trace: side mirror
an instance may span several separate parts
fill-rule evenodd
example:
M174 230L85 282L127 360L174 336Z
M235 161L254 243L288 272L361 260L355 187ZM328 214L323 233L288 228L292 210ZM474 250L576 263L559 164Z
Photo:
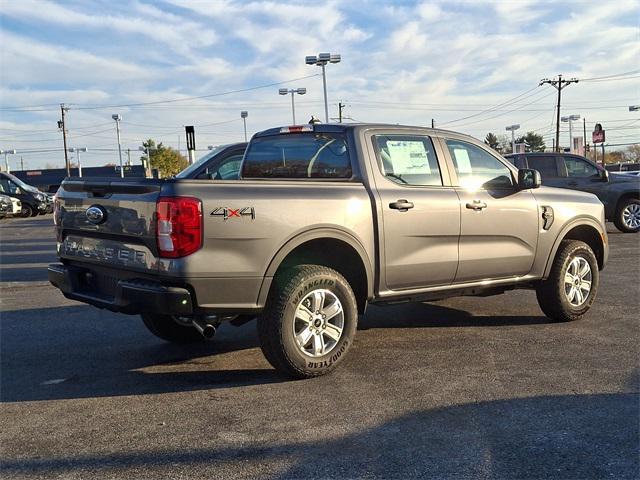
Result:
M518 187L521 189L532 189L537 188L541 186L541 178L540 174L537 170L533 169L518 169Z
M603 182L608 182L609 180L609 171L605 169L604 169L600 171L600 177Z

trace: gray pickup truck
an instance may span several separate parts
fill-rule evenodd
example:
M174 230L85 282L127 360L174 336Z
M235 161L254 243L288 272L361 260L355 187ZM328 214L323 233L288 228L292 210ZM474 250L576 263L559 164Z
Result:
M279 371L297 378L322 375L339 365L353 343L359 314L364 314L367 305L426 301L461 295L487 296L518 288L534 289L543 312L555 321L580 319L595 301L600 271L607 261L608 247L603 205L593 194L541 186L538 171L517 168L474 138L449 131L405 126L369 124L319 124L268 129L253 136L242 159L239 178L222 180L210 177L155 180L65 179L56 197L57 250L60 262L49 267L49 280L69 298L118 312L140 315L150 331L167 342L194 343L212 337L221 322L242 323L258 317L258 333L266 359Z

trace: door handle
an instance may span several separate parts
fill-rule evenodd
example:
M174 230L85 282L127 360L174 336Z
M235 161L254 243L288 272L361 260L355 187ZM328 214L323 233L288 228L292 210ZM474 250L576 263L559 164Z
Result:
M410 202L405 199L400 199L400 200L390 203L389 206L391 209L395 209L401 211L401 212L405 212L409 209L414 208L414 203Z
M467 209L471 209L475 211L479 211L487 207L486 203L479 200L475 200L471 203L466 203L466 207Z
M567 185L570 186L578 186L578 183L574 181L571 181L570 183L569 181Z

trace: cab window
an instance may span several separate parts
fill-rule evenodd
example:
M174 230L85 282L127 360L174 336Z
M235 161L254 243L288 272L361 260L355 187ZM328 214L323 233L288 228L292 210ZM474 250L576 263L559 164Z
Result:
M558 177L558 171L557 166L556 157L552 155L547 156L535 156L529 157L529 162L530 168L534 168L540 172L542 178L551 178Z
M563 157L567 172L568 177L577 178L587 178L591 177L598 176L599 173L597 168L586 161L578 158L572 157Z
M374 135L374 142L382 172L388 179L396 183L423 186L443 186L440 170L431 139L426 136L398 135Z
M12 194L17 195L21 193L21 191L19 187L14 183L8 179L4 178L0 178L0 193Z
M446 143L455 167L457 173L459 185L466 188L505 188L513 186L513 181L510 169L496 158L478 146L463 141L448 139Z
M303 133L285 134L254 138L250 143L243 162L242 173L242 178L274 178L285 179L289 178L330 179L351 179L352 173L347 141L345 135L338 133L312 132L314 133Z

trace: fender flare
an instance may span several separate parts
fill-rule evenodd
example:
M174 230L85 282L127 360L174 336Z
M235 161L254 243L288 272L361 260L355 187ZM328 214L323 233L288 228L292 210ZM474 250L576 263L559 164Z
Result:
M555 257L560 244L565 238L568 232L577 227L585 225L592 227L600 234L600 240L603 250L603 254L606 247L602 238L606 233L598 222L589 217L579 217L566 224L558 234L547 259L544 271L543 278L548 278ZM606 260L606 254L605 256L603 260Z
M288 240L285 243L275 254L272 258L264 274L258 297L258 305L264 306L271 284L273 278L277 270L283 261L294 249L311 240L324 239L328 238L343 241L355 250L363 263L365 269L368 299L373 297L373 288L374 274L370 260L365 248L358 239L348 232L335 227L318 227L298 233Z

